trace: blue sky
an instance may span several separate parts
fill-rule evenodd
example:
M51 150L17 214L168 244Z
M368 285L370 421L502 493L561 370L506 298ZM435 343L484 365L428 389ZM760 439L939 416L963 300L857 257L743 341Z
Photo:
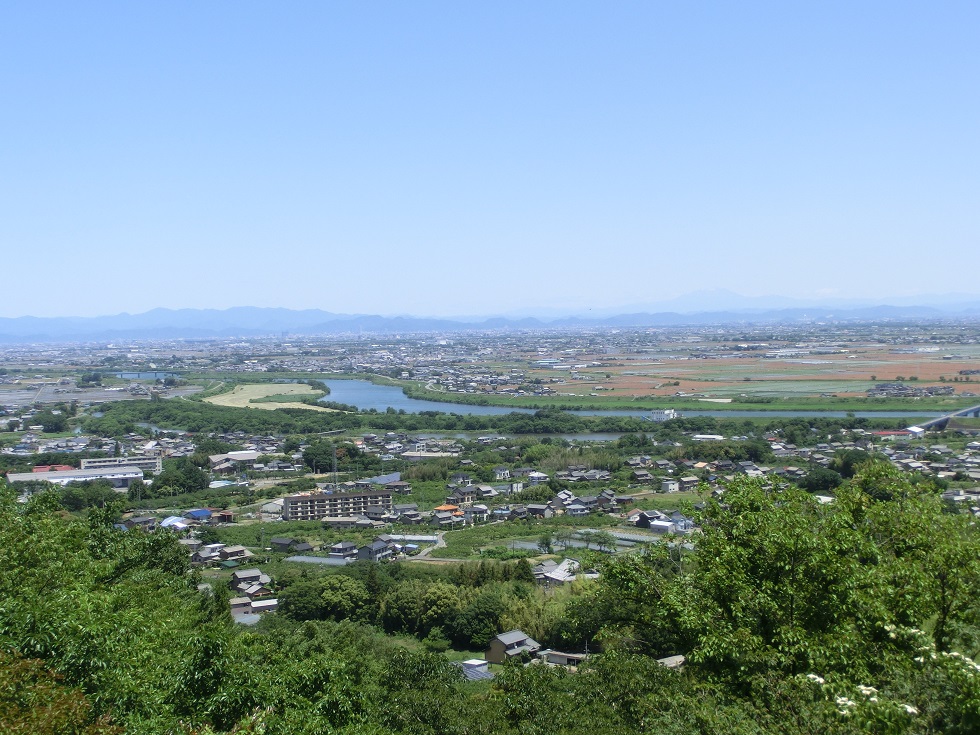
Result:
M812 299L891 299L946 292L980 294L980 59L978 3L758 3L562 2L383 2L43 2L8 4L0 14L0 243L4 276L0 316L98 315L163 307L282 306L343 312L432 315L488 314L540 309L596 309L650 303L705 289Z

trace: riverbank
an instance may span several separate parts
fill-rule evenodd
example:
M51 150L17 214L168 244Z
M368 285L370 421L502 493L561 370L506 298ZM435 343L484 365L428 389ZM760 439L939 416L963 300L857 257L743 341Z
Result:
M754 397L748 398L734 397L725 400L691 396L671 396L651 398L635 398L627 396L535 396L521 397L498 395L448 393L424 389L414 382L389 380L377 384L399 386L407 396L415 399L456 404L538 409L619 410L653 410L671 408L678 410L693 410L708 405L720 411L765 411L774 410L839 411L935 411L939 414L949 413L980 403L979 397L896 398L836 397Z

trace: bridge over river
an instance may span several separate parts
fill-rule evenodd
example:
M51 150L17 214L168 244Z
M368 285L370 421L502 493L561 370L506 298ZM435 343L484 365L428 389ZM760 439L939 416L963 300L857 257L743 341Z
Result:
M946 428L950 420L954 418L968 418L966 417L980 418L980 405L978 405L948 414L939 417L916 425L919 428L929 430L942 430Z

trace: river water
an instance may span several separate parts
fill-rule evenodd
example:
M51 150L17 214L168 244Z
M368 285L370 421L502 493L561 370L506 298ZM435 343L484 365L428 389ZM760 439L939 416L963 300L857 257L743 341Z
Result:
M465 415L500 415L514 412L534 413L534 409L458 404L417 399L406 396L399 387L379 385L363 380L323 380L331 392L323 400L351 405L363 410L373 409L383 413L389 408L412 413L435 411ZM790 418L799 417L822 418L843 418L849 414L844 411L735 410L684 410L680 412L683 417L754 418ZM936 418L939 413L923 411L855 411L854 416L861 418L900 418L921 419ZM650 415L650 410L571 410L570 413L587 416L627 416L642 417Z

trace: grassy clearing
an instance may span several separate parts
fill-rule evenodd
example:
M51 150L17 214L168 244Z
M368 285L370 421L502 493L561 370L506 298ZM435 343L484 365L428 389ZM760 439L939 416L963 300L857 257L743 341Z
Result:
M276 384L256 384L238 385L230 392L208 397L203 400L214 405L239 408L255 408L267 410L275 410L281 408L298 408L329 413L335 410L326 407L314 406L292 399L299 397L320 397L323 391L319 391L304 383Z
M684 512L689 511L691 506L704 500L699 493L694 491L671 493L653 493L636 497L634 507L644 510L672 511L677 510Z
M433 550L429 558L464 559L484 558L480 555L481 549L499 546L506 546L512 541L530 541L535 542L547 531L554 532L560 529L578 530L590 528L604 528L622 525L622 519L600 514L594 514L584 518L573 518L562 516L544 520L492 523L447 532L445 536L446 547Z

